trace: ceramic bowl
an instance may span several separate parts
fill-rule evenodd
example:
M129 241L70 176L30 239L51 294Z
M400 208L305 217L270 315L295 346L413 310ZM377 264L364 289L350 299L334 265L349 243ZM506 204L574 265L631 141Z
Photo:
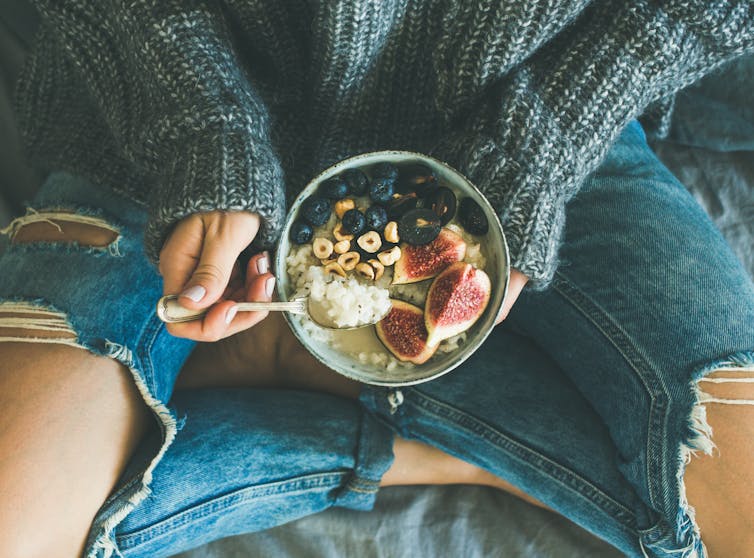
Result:
M297 339L320 361L337 372L352 379L374 385L391 386L413 385L431 380L449 372L469 358L491 332L508 288L510 270L508 249L500 222L495 212L481 193L468 179L445 163L422 154L402 151L381 151L362 154L342 161L328 168L308 183L291 207L275 257L274 266L278 284L278 295L281 300L289 300L296 290L286 271L286 258L291 248L288 231L296 217L302 201L314 193L321 182L350 168L362 168L368 175L370 166L382 162L390 162L399 166L414 162L420 162L430 167L436 174L441 185L449 187L455 192L459 200L464 197L471 197L482 207L489 221L489 231L483 239L483 252L486 257L485 272L490 276L492 287L490 301L483 314L467 332L467 339L458 349L446 354L437 353L426 363L407 367L399 366L389 372L385 367L362 363L356 357L335 349L328 343L323 342L308 332L301 321L307 318L286 314L287 321ZM372 326L354 331L336 333L352 337L347 341L367 350L373 349L386 351L379 341Z

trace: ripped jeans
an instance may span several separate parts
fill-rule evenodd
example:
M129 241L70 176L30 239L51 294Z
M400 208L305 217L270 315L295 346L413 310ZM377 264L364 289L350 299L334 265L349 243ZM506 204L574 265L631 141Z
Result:
M144 440L92 525L88 547L89 556L161 557L171 555L221 537L272 527L333 506L370 509L381 477L391 464L394 435L421 440L502 477L632 557L702 556L703 547L684 493L683 473L692 451L709 452L713 446L704 405L715 399L704 390L710 372L727 368L726 382L751 381L754 372L754 285L702 208L650 152L639 124L632 123L567 208L566 234L555 281L543 292L523 292L510 314L473 357L452 373L418 386L396 389L364 386L358 402L319 393L247 389L210 389L173 393L174 381L193 344L170 336L154 314L154 303L161 294L161 280L140 251L146 209L64 173L53 173L34 203L35 209L6 231L15 236L33 222L60 226L66 219L101 227L109 233L98 246L61 245L54 242L12 243L0 260L0 342L5 328L30 328L38 341L71 344L117 359L128 366L143 397L158 418L162 429ZM725 398L723 404L753 403Z

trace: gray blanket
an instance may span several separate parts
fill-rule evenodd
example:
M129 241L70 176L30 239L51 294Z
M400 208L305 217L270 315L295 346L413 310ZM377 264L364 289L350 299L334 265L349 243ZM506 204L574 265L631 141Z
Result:
M339 558L500 557L519 558L609 558L621 554L560 516L531 506L516 498L490 488L463 486L399 487L381 490L374 511L359 513L338 508L263 532L228 538L182 554L175 558L247 558L254 557ZM749 97L754 89L754 58L739 61L720 75L711 77L679 95L673 129L668 139L655 145L657 153L705 207L754 278L754 105ZM6 0L0 8L0 146L0 227L21 209L21 202L33 195L43 173L28 167L21 158L10 108L10 94L33 24L33 15L23 0Z

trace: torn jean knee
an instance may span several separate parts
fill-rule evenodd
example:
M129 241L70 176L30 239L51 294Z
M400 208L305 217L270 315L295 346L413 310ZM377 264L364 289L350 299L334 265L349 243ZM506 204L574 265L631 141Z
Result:
M118 236L105 246L93 246L65 240L30 240L8 243L0 259L0 341L17 341L59 343L83 348L97 355L114 358L129 369L144 400L155 416L160 430L160 444L136 476L136 481L117 488L108 501L107 513L98 515L91 529L85 555L98 558L118 554L113 534L116 526L148 495L152 472L176 434L177 425L174 413L167 407L178 372L194 346L193 342L171 336L155 313L155 305L162 293L162 279L143 253L143 232L147 217L145 208L122 196L65 173L52 173L32 202L34 209L4 230L14 236L28 224L52 222L51 230L72 222L104 228Z
M68 322L65 314L54 309L23 301L14 302L8 301L0 302L0 342L7 341L33 341L45 343L56 343L74 346L78 346L75 332Z

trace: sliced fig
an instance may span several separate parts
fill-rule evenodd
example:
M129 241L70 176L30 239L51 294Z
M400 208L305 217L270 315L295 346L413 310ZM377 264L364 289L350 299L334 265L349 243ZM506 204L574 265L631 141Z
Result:
M447 228L443 228L435 239L427 244L419 245L401 244L401 256L395 263L392 284L403 284L419 282L436 276L451 264L464 259L466 248L466 242L458 234Z
M428 292L425 308L425 325L428 332L427 344L436 345L443 340L468 330L483 313L489 302L491 294L491 284L488 274L466 262L456 262L449 266L434 279Z
M425 325L424 311L420 308L409 303L396 299L391 299L392 307L386 316L376 324L376 332L379 339L392 354L401 361L417 364L423 364L434 354L436 347L427 345L427 331Z

